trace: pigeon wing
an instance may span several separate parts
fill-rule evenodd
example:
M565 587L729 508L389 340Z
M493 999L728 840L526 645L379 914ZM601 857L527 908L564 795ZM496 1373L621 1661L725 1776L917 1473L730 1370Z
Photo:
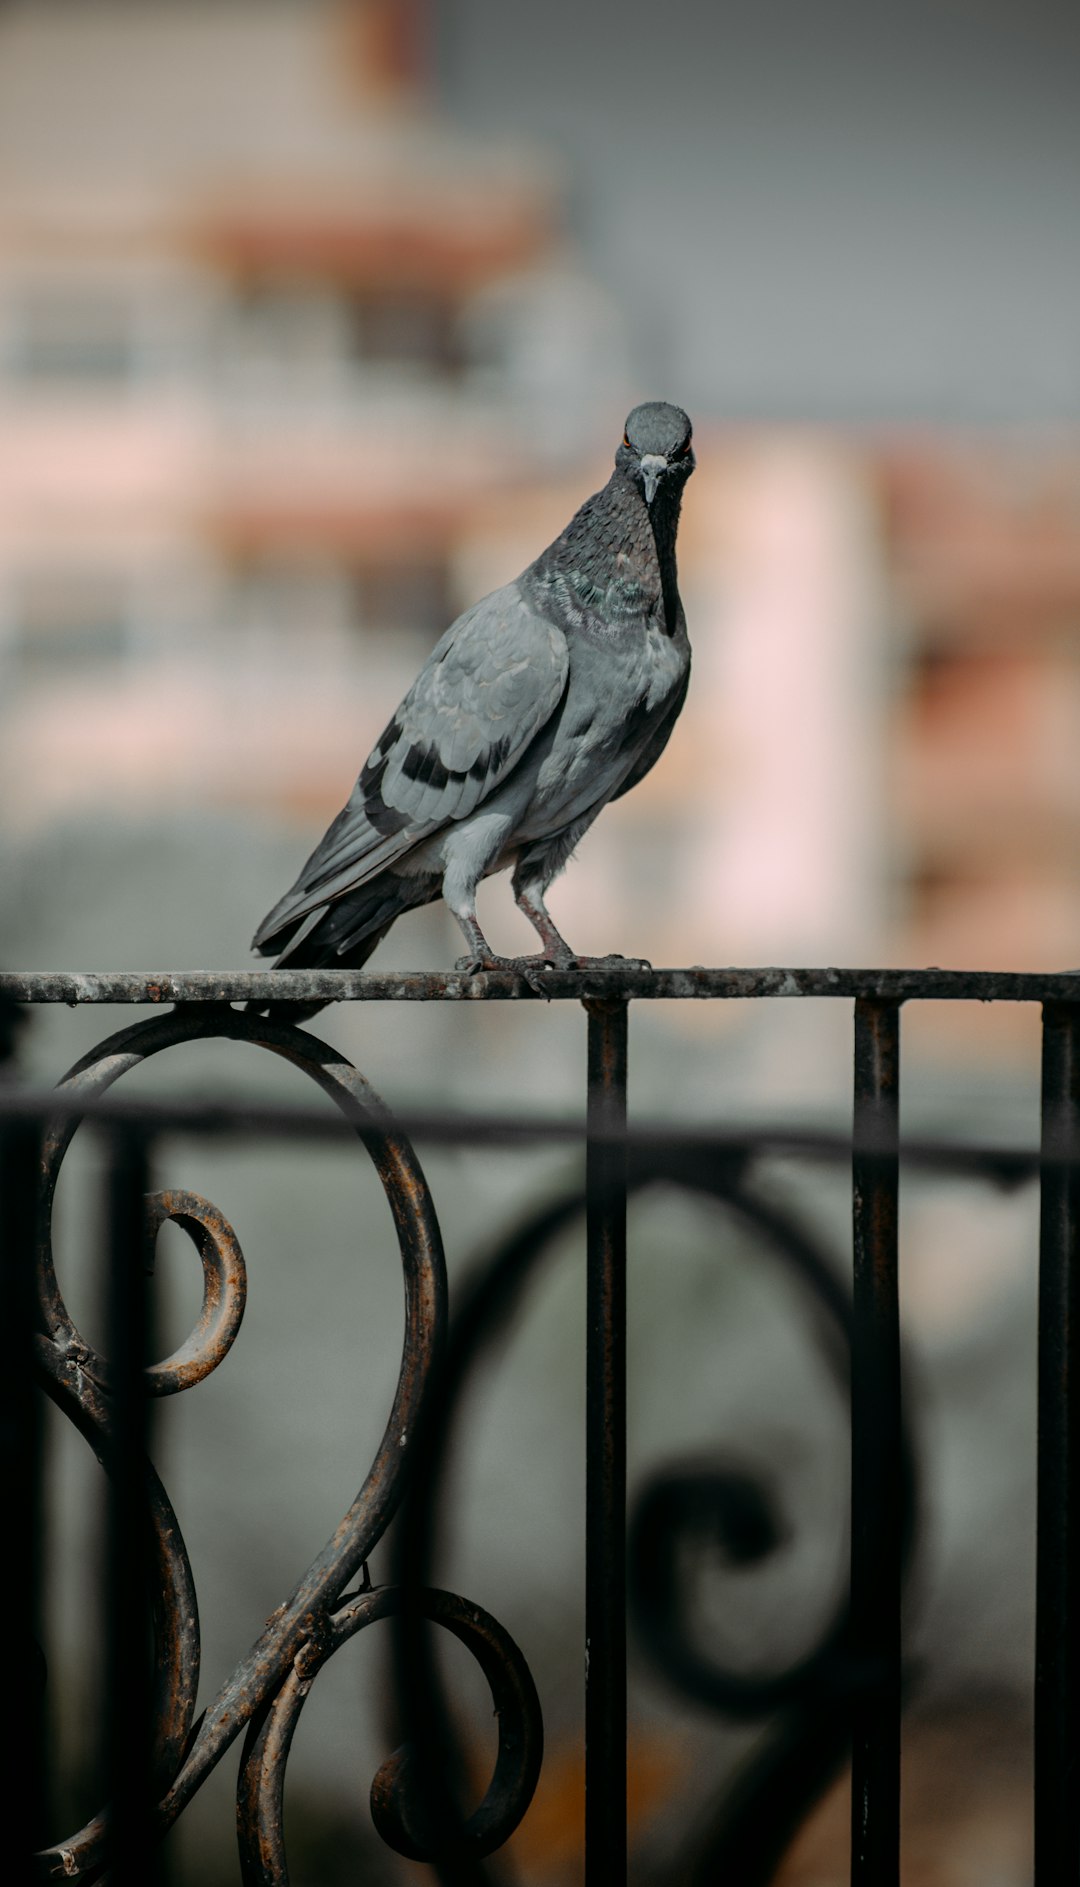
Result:
M515 583L491 594L457 619L444 634L370 755L345 808L333 822L292 887L261 924L252 946L263 951L314 911L357 888L446 825L468 816L503 780L556 709L565 690L570 662L565 635L529 608Z

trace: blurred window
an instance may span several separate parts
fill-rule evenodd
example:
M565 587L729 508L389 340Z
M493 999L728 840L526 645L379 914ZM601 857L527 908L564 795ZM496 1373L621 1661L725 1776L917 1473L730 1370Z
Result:
M17 300L11 311L8 371L15 378L38 383L79 383L116 385L131 377L135 353L133 312L126 298L104 291L48 289L33 289Z
M296 656L310 661L315 641L321 642L320 660L329 659L329 644L334 644L347 665L381 651L391 659L419 665L452 617L447 563L431 556L399 561L387 559L356 563L332 556L255 555L234 568L224 598L223 624L233 644L273 660ZM364 657L349 642L364 644Z
M395 365L449 372L460 364L453 311L444 300L418 294L399 293L357 296L350 301L350 327L353 356L358 363Z
M253 283L238 293L226 308L225 351L229 360L253 361L280 368L311 362L340 346L340 324L336 322L333 297L324 290Z
M294 643L299 651L310 646L313 637L335 637L346 627L349 617L349 587L346 576L333 561L319 557L257 556L235 568L226 594L224 616L225 627L233 637L275 642L283 648Z
M330 285L253 282L238 291L226 306L218 346L219 359L231 385L277 398L291 393L341 395L343 378L363 381L373 369L381 373L395 370L411 377L447 377L460 366L455 312L443 299L413 292L348 292Z
M355 626L361 632L367 634L389 633L398 638L404 635L415 637L419 645L429 647L448 625L453 613L450 603L448 570L445 561L429 559L371 564L356 571L353 585Z
M132 648L129 596L124 582L96 571L84 574L64 571L28 575L15 585L9 630L6 637L6 670L13 682L57 681L74 672L80 673L115 666L127 660Z
M339 297L327 288L253 282L240 287L222 302L211 344L212 370L226 399L238 401L241 411L250 403L257 411L295 402L333 405L340 397L342 372L348 360L348 323Z

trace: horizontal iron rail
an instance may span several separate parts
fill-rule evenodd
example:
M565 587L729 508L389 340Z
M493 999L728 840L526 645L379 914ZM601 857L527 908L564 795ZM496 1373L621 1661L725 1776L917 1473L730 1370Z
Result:
M905 1002L914 1000L1035 1002L1080 1000L1080 972L1034 973L924 969L790 968L643 968L629 961L625 967L546 972L539 992L519 973L508 971L476 973L412 971L394 974L344 970L0 972L0 1000L28 1003L126 1003L145 1004L254 1002L592 1000L735 1000L808 997Z
M318 1112L311 1108L238 1099L212 1103L107 1095L92 1099L53 1088L0 1088L0 1122L58 1122L70 1118L107 1128L137 1127L151 1134L252 1137L264 1135L308 1141L341 1141L351 1134L350 1122L340 1114ZM825 1131L778 1127L763 1123L740 1129L712 1129L697 1123L645 1120L632 1125L590 1128L590 1139L625 1144L629 1150L705 1152L734 1160L776 1155L813 1160L848 1160L853 1152L871 1154L883 1151L873 1129ZM405 1106L383 1116L389 1129L432 1144L512 1148L537 1143L580 1145L586 1130L584 1120L540 1116L412 1109ZM1069 1164L1072 1156L1047 1148L959 1143L937 1138L905 1137L902 1154L904 1165L988 1178L1005 1185L1020 1184L1049 1166Z

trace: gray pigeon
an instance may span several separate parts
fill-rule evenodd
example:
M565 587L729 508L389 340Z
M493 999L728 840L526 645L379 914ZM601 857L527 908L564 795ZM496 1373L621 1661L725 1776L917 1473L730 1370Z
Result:
M467 972L514 968L536 982L542 969L618 961L579 959L557 930L543 896L602 807L640 782L661 755L686 696L691 655L677 583L675 546L683 487L694 466L690 421L681 408L653 401L631 411L607 486L586 501L557 539L519 577L463 613L442 636L367 761L350 797L288 891L264 919L252 943L261 955L281 951L278 967L358 967L367 960L399 914L443 896L462 929L469 952L457 967ZM513 898L540 936L542 952L526 958L500 958L492 951L476 920L476 888L483 877L512 866Z

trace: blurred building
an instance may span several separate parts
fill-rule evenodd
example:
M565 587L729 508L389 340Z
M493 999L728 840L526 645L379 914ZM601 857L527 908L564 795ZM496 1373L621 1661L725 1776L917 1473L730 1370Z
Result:
M425 99L419 14L409 0L261 5L229 0L213 7L13 6L0 19L0 618L6 819L33 822L91 801L127 810L190 794L204 801L319 812L348 787L347 769L459 602L459 566L495 508L511 518L622 399L618 323L564 240L557 175L538 155L471 145L439 124Z
M523 567L606 474L625 403L684 390L631 385L619 315L569 240L566 181L549 155L469 138L440 120L427 85L428 30L419 0L222 0L213 7L49 0L0 12L0 785L7 835L31 848L45 825L74 818L144 820L199 807L296 825L298 857L341 803L373 738L452 614ZM696 661L690 701L662 766L587 837L589 871L571 872L555 893L559 917L581 949L637 951L666 961L867 960L1063 967L1079 960L1075 788L1080 457L1052 444L730 429L698 420L699 471L688 493L680 556Z
M261 7L232 0L215 8L12 7L0 19L0 645L4 825L31 842L44 823L81 816L152 818L159 808L212 806L294 818L309 838L341 801L371 740L452 613L523 566L606 473L628 390L618 318L567 242L559 179L546 159L469 142L440 124L424 92L423 32L409 0ZM695 695L664 768L590 840L593 868L561 889L585 948L625 947L677 959L830 954L865 923L870 855L858 740L867 625L882 614L865 596L868 518L860 474L830 447L755 444L734 453L705 431L684 540L684 583L698 650Z
M1068 436L1011 440L913 440L882 453L877 466L892 577L897 681L893 722L892 816L897 947L914 962L1059 970L1080 964L1080 451Z

